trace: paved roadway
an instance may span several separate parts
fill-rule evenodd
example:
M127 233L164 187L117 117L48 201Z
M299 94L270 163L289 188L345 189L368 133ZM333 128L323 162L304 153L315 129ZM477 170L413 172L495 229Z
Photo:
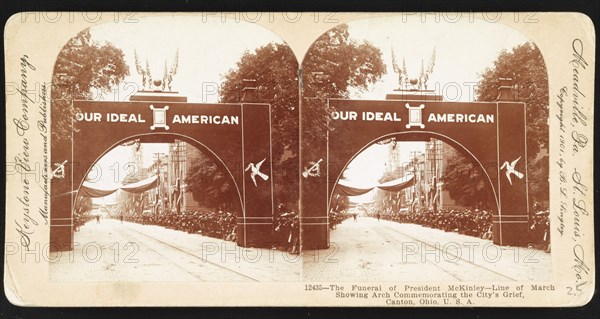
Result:
M299 281L302 265L300 256L274 250L238 247L235 243L152 225L143 225L102 218L100 224L93 220L84 225L75 235L76 248L71 252L54 253L50 254L49 275L51 281L144 281L148 282L199 281L222 281L241 282L264 281Z
M222 281L241 282L264 281L306 281L315 282L362 281L542 281L551 279L551 259L549 254L539 250L496 246L491 241L410 224L404 224L364 217L359 217L357 222L346 220L331 232L331 249L304 252L302 257L275 250L238 247L235 243L150 225L143 225L102 218L100 224L90 221L75 233L76 248L72 252L52 253L49 265L49 276L51 281L146 281L150 282L197 281Z
M331 246L329 250L303 251L303 278L307 281L496 281L509 281L550 280L552 271L550 254L536 249L496 246L491 241L411 224L403 224L366 217L359 217L355 223L352 219L346 220L330 233Z

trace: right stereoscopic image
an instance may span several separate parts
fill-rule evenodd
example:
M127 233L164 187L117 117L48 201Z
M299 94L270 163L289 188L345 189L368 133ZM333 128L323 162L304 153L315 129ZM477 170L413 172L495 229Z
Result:
M312 281L542 281L552 279L549 214L548 77L543 57L536 45L523 34L502 24L475 20L452 23L431 23L399 16L359 20L339 25L322 34L312 45L302 61L300 124L300 213L303 281Z

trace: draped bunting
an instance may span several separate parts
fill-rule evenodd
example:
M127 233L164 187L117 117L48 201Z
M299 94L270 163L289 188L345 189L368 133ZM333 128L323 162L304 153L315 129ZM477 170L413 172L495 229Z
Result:
M384 183L378 185L377 187L383 190L392 192L393 191L399 191L406 188L411 186L414 185L415 179L413 174L408 174L404 176L404 177Z
M123 190L132 193L142 193L146 191L157 187L158 185L158 180L157 176L153 176L151 177L146 179L138 182L125 185L120 188Z
M78 194L85 197L98 198L107 196L115 192L119 189L119 187L107 189L103 189L95 188L93 183L91 183L84 181L82 186L80 187L79 192Z
M365 194L372 190L372 189L376 187L376 186L364 188L361 188L353 186L348 181L344 180L339 180L337 187L338 192L342 195L349 196L357 196Z
M90 182L84 181L79 191L79 195L87 197L95 198L104 197L109 195L115 192L120 189L132 193L142 193L146 191L154 188L158 186L158 180L157 176L154 176L138 182L125 185L117 184L109 188L98 188L95 184Z
M338 192L342 195L349 196L357 196L362 195L367 193L376 187L386 191L399 191L408 187L414 185L415 179L413 174L408 174L403 177L398 179L383 183L369 187L362 187L352 186L350 182L345 180L339 180L337 187Z

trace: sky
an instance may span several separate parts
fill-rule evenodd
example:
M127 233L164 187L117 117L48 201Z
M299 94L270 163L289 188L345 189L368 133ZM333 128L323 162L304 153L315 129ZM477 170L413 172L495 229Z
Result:
M487 68L493 66L493 62L503 49L510 51L514 47L529 40L522 33L499 23L493 23L475 19L471 23L467 17L456 23L422 23L419 15L409 16L407 22L403 23L403 16L365 19L348 23L350 38L359 42L367 41L381 50L383 60L387 68L387 72L378 83L374 84L365 92L353 91L350 98L357 99L379 100L385 99L385 95L398 87L397 76L392 67L392 45L400 68L404 57L410 78L419 78L422 59L426 68L430 62L434 47L436 51L435 65L428 84L428 89L435 89L436 93L443 95L445 101L470 102L475 100L474 85L479 81L481 73ZM355 157L344 173L345 179L358 186L366 186L376 184L383 174L387 152L387 145L373 144ZM425 152L424 142L406 142L398 144L402 161L408 161L410 152L415 151ZM371 202L374 191L351 199L356 202ZM433 22L433 16L426 21Z
M391 50L393 46L398 63L401 66L404 57L410 78L416 78L420 75L421 59L428 66L434 47L436 51L435 65L429 81L429 89L437 88L437 93L444 95L445 101L462 101L466 102L474 100L473 85L479 81L479 75L488 67L493 66L493 62L503 49L509 50L518 45L527 42L528 38L519 31L500 23L493 23L477 19L470 23L467 17L455 23L422 23L420 16L408 16L406 24L401 16L358 20L348 23L350 37L360 42L367 41L381 50L383 60L387 67L387 74L367 92L354 92L353 98L372 99L384 99L385 95L398 87L397 77L392 68ZM433 22L433 18L425 21Z
M126 63L130 66L130 74L118 90L104 96L104 100L127 100L134 90L130 83L141 84L141 76L136 72L134 54L135 49L143 67L147 58L154 78L162 78L165 60L169 69L179 48L179 66L173 82L173 89L188 97L188 101L214 103L218 100L218 87L227 71L232 69L245 51L251 51L270 42L283 43L281 38L266 28L258 25L244 22L236 23L222 23L220 19L177 16L140 18L138 23L126 24L109 23L91 28L93 40L110 42L124 51ZM476 19L472 22L465 18L456 23L433 23L433 18L424 24L418 15L408 17L408 22L403 22L406 16L364 19L348 23L350 37L360 42L365 40L382 50L383 60L387 67L387 75L365 92L353 91L351 97L355 99L384 99L386 94L398 87L397 77L392 68L391 48L393 46L399 65L405 59L410 78L418 78L422 59L426 67L429 63L434 49L436 49L435 66L429 82L429 89L434 89L448 101L471 101L475 99L473 86L479 79L479 74L489 67L503 49L510 49L529 40L523 34L500 23L491 23ZM383 173L387 146L374 145L367 148L353 160L345 174L347 179L358 184L365 185L376 183ZM106 155L99 163L100 170L107 173L114 162L129 152L118 147ZM168 144L146 144L144 152L144 166L151 165L154 152L167 152ZM400 157L408 159L409 152L424 149L423 143L402 143ZM124 176L124 170L119 175Z
M245 51L252 51L269 43L284 43L280 37L266 28L259 25L245 22L236 23L233 19L226 23L221 22L220 18L189 16L163 16L157 17L140 18L138 23L108 23L93 27L91 31L93 38L98 41L107 41L124 51L126 63L130 66L130 75L123 82L141 84L141 77L136 71L134 50L137 51L140 63L145 69L145 61L148 60L153 78L163 78L165 60L169 69L179 48L179 60L178 71L174 78L173 89L188 97L188 102L197 102L216 103L218 99L217 88L227 71L234 68ZM121 85L120 90L103 97L107 100L126 100L133 91L133 86Z
M188 97L188 102L209 103L218 103L218 87L229 70L234 68L245 51L253 52L257 48L270 43L284 43L279 36L267 29L255 24L243 22L236 23L231 18L228 23L221 22L220 18L181 16L175 17L166 16L158 17L140 18L138 23L108 23L91 28L92 39L101 43L108 42L123 50L125 61L130 66L130 73L116 90L101 97L100 100L111 101L126 101L141 83L141 76L136 71L134 50L137 51L140 64L145 68L147 58L154 79L162 79L165 61L169 69L179 48L178 70L173 81L173 90ZM96 170L91 173L99 187L107 187L120 183L127 174L125 166L129 159L130 147L118 146L103 156L96 165ZM168 143L143 144L143 164L146 168L152 164L154 153L168 153ZM112 198L105 198L110 202Z
M133 166L130 163L130 156L135 145L129 146L125 146L119 145L109 151L99 159L92 170L88 174L89 181L93 183L95 187L102 189L108 189L121 184L128 174L132 173ZM141 148L144 156L142 157L144 169L152 165L155 153L161 153L168 154L169 144L165 143L142 143ZM95 203L103 204L116 203L118 191L108 196L101 198L93 198Z

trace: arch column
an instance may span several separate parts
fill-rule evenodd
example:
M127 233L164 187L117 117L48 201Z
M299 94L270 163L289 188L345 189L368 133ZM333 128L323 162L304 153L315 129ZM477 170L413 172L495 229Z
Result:
M525 121L527 112L523 103L507 103L499 102L497 114L498 139L497 144L498 152L498 181L499 213L493 216L493 223L494 243L501 245L516 246L524 246L528 244L529 224L529 213L528 190L526 133Z

